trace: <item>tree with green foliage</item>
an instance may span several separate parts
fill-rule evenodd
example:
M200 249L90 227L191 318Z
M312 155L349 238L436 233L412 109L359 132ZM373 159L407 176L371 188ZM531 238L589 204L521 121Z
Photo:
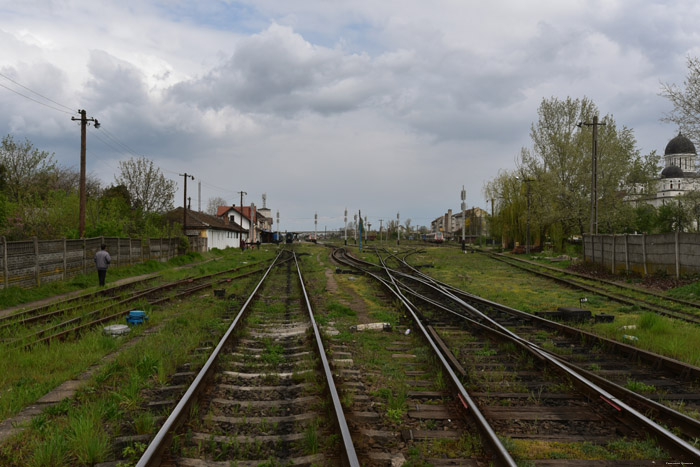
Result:
M538 121L532 124L530 134L533 144L531 148L522 148L516 169L510 173L503 173L487 185L485 192L487 198L499 200L499 215L492 219L492 231L501 233L505 238L511 235L521 243L526 237L528 194L530 217L530 238L535 244L548 237L559 247L566 238L587 232L590 219L590 204L592 169L592 130L578 123L591 121L599 112L591 100L585 97L581 99L543 99L538 111ZM627 194L633 185L647 183L656 176L658 169L658 156L654 153L643 156L638 151L632 130L626 127L618 127L611 115L604 115L598 128L597 172L598 214L598 232L611 233L629 230L635 221L635 209L627 200Z
M140 209L145 213L164 213L173 208L175 188L175 182L166 179L154 162L144 157L139 157L119 162L120 174L115 177L118 185L124 185L129 193L133 206Z

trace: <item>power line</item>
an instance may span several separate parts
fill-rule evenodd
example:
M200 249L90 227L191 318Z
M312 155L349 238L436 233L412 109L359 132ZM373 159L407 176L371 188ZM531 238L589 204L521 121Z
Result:
M75 111L71 112L66 111L62 109L57 108L37 100L33 98L21 93L2 84L0 84L0 87L4 88L18 95L36 103L41 105L66 114L73 115L77 113Z
M0 72L0 76L25 89L36 95L41 97L51 102L72 112L74 110L73 109L60 103L53 100L21 84L7 76L1 73Z

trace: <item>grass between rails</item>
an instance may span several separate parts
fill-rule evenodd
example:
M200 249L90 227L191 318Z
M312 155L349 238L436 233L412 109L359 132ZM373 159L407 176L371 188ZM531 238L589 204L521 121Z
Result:
M80 374L108 353L117 349L124 344L124 338L116 339L102 335L101 328L84 333L79 339L39 346L28 351L0 348L0 417L5 418L14 414L63 382ZM194 266L196 274L204 274L232 268L243 263L257 261L272 257L274 252L259 251L242 253L233 250L219 253L223 260ZM197 316L210 307L180 310L178 305L168 304L155 310L145 307L151 318L146 327L133 327L128 339L138 337L146 329L166 323L166 329L172 317L182 312L188 316L175 318L176 325L180 320L188 321L191 316ZM168 336L171 345L153 344L171 353L173 358L180 353L170 348L174 344L178 350L187 350L187 341L197 335L188 331L179 331ZM126 384L119 386L134 392L141 388L140 380L130 380ZM170 366L159 363L157 369L158 378L163 379L168 373ZM181 277L192 275L192 268L168 274ZM210 301L211 291L205 291L200 296L201 300ZM240 281L225 285L229 289L235 289L240 285ZM143 341L154 342L160 340L155 336L149 336ZM124 365L125 372L130 374L129 365ZM62 447L60 443L56 442L56 449ZM163 358L172 358L165 354Z
M448 248L428 248L426 253L411 256L411 264L434 263L435 267L423 271L435 278L490 300L531 313L537 311L554 310L560 306L579 306L579 299L585 296L588 300L584 307L595 314L604 313L615 315L615 321L611 323L583 324L578 326L587 331L695 365L700 365L700 329L695 325L643 311L635 307L620 304L602 297L588 294L533 275L480 254L465 254ZM636 329L622 329L622 327L634 325ZM632 340L626 336L634 336L638 340Z
M417 357L411 361L420 364L412 369L427 372L426 380L433 381L432 387L421 387L422 390L445 390L445 384L437 363L415 332L407 336L395 329L407 323L404 311L397 303L387 300L378 284L370 278L358 275L334 274L333 279L339 286L337 292L329 293L326 289L327 279L324 274L326 268L335 269L328 261L329 250L323 250L318 254L318 248L306 247L312 254L304 259L304 271L310 296L315 303L317 321L323 325L332 325L340 334L325 340L333 345L345 345L352 354L353 368L360 371L369 394L376 400L377 410L386 429L392 430L412 424L418 429L434 429L432 420L416 421L408 418L408 390L417 389L411 386L410 380L418 378L413 376L406 377L406 369L399 358L392 357L401 351L389 350L397 345L411 349L408 353L414 353ZM425 458L466 458L483 455L480 439L476 434L466 434L458 439L441 439L411 442L405 453L407 466L423 466ZM395 330L390 332L377 331L351 332L349 328L357 323L389 322ZM341 400L347 411L353 411L353 392L346 391L341 394Z

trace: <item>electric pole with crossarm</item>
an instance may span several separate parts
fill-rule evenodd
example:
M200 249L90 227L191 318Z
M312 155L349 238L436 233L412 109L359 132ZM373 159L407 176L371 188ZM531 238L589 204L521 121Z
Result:
M80 162L79 196L80 197L79 208L79 237L84 238L85 226L86 192L86 128L89 122L94 122L95 128L99 128L100 124L96 118L86 118L86 110L78 110L81 118L71 117L71 121L79 121L81 126L81 139Z

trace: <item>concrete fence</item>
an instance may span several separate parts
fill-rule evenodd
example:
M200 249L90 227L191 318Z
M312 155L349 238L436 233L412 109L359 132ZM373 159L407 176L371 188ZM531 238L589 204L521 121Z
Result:
M584 255L584 261L600 265L614 273L624 271L637 273L645 275L657 272L663 272L678 277L682 274L688 273L692 274L700 273L700 234L694 233L677 233L672 233L648 235L584 235L583 243Z
M111 266L129 265L152 259L166 261L178 254L178 238L140 239L109 237L101 237L73 240L62 239L58 240L46 240L6 241L5 237L0 237L1 242L0 247L0 288L6 288L11 286L32 287L48 282L63 280L84 273L95 271L94 254L104 242L111 257Z

